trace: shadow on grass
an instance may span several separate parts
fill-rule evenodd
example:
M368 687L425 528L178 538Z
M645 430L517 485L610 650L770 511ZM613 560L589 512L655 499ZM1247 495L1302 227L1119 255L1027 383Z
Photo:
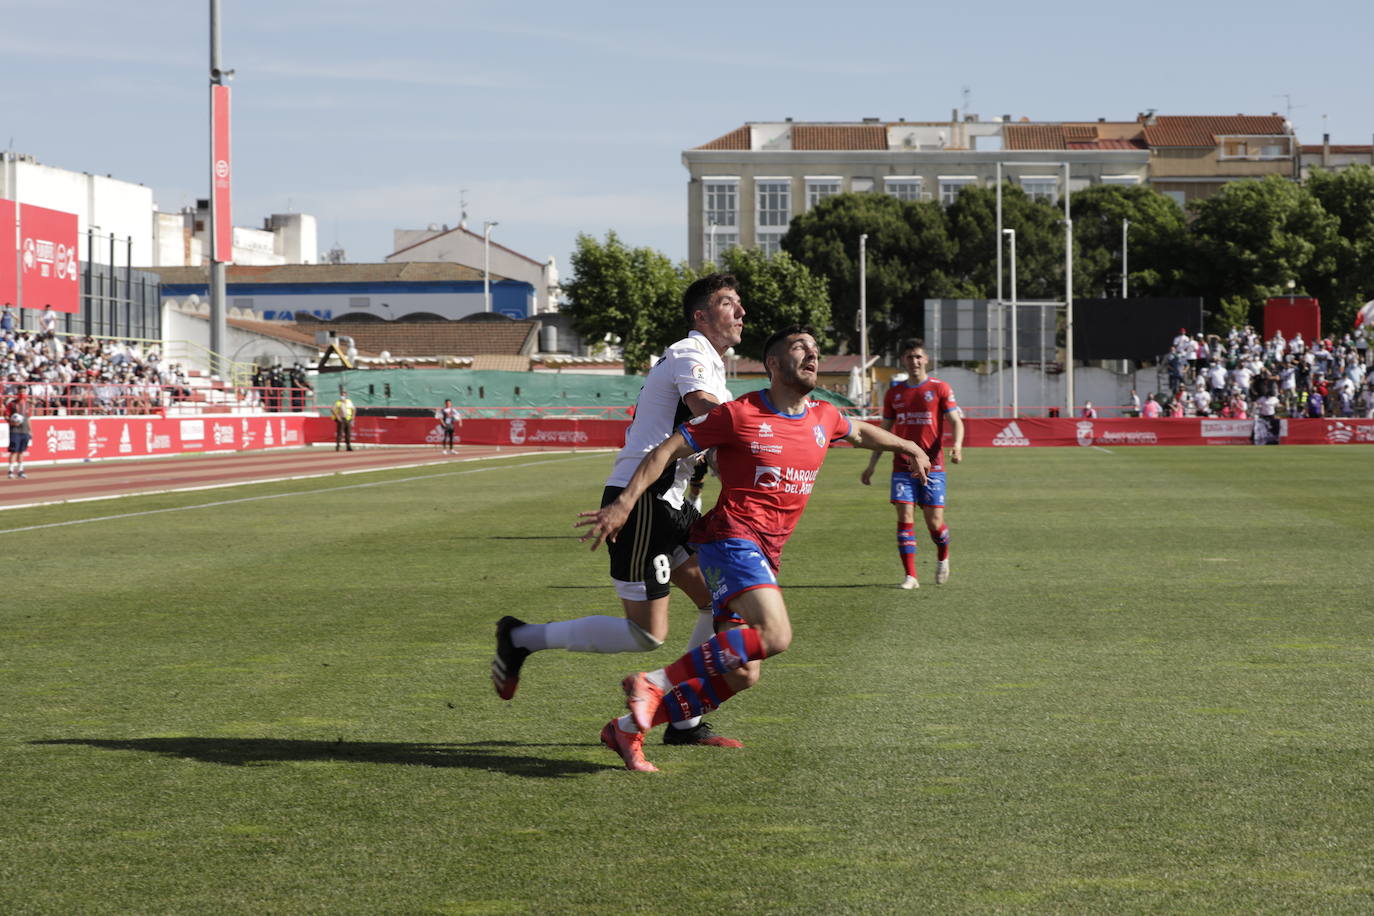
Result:
M500 753L502 749L548 747L556 745L528 745L504 741L477 742L465 744L432 744L397 742L361 742L252 738L171 737L167 738L96 739L73 738L31 741L36 745L82 745L107 750L146 752L231 766L263 765L291 761L330 761L476 769L534 778L563 778L602 772L608 766L589 762Z

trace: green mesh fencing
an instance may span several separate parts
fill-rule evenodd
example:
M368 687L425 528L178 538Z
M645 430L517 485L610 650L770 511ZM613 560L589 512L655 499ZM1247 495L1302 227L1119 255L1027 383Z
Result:
M585 375L570 373L546 373L431 369L419 370L388 369L384 370L353 370L321 374L316 381L316 400L324 408L333 403L342 386L358 408L439 407L448 398L468 416L482 415L481 408L490 408L493 414L510 415L513 409L544 410L550 408L613 408L633 405L645 379L640 375ZM764 378L729 379L728 386L735 396L767 386ZM842 395L818 388L814 394L843 408L854 404Z

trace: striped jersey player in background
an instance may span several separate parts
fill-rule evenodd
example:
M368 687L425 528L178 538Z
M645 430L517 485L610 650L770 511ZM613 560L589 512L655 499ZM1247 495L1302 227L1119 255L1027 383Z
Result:
M949 579L950 532L944 518L946 495L946 478L943 460L943 436L947 422L952 432L951 462L961 463L964 429L961 411L950 386L928 374L928 356L920 339L908 339L901 344L900 358L908 374L907 380L889 388L884 397L881 426L901 437L915 441L930 459L931 470L925 481L913 480L909 462L902 454L894 455L889 497L897 512L897 545L905 576L899 587L903 589L920 588L915 563L917 550L914 521L914 504L921 507L926 527L937 551L935 583L943 586ZM878 459L876 452L860 476L863 485L870 485Z
M771 336L763 351L771 387L744 395L680 426L673 435L647 455L618 497L595 512L581 512L578 526L591 528L582 540L617 542L629 533L625 523L639 495L667 468L682 457L714 446L722 489L716 506L692 527L691 538L710 592L718 632L667 667L626 677L623 682L630 714L606 723L600 741L620 755L628 770L655 772L642 753L644 735L652 726L695 718L757 682L761 659L781 653L791 642L791 625L776 576L782 549L801 517L831 443L842 439L863 448L898 452L910 456L915 474L924 476L931 462L917 445L870 424L850 421L828 402L811 400L819 361L819 350L811 330L794 326Z
M670 584L676 584L699 609L689 646L705 642L714 632L709 594L696 560L687 545L687 533L700 514L687 492L701 456L687 456L661 469L661 474L637 497L626 523L626 536L608 547L611 577L623 605L624 616L595 615L545 624L528 624L512 616L503 617L497 625L497 649L491 672L498 695L509 700L517 690L521 667L530 653L550 649L598 653L643 652L658 648L667 636ZM667 348L647 376L636 403L634 417L602 494L602 505L612 502L629 482L642 458L671 435L676 426L730 400L722 354L740 343L745 313L734 276L716 273L697 279L683 294L683 315L691 333ZM741 742L718 735L701 718L689 718L664 733L664 743L738 748Z

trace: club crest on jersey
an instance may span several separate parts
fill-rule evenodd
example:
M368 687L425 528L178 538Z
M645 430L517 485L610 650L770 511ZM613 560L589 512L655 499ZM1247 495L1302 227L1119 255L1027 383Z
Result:
M927 390L923 392L924 401L929 402L934 401L934 391Z
M766 422L760 424L758 432L758 436L761 438L773 437L773 431L771 425Z
M700 380L705 379L706 375L706 367L698 363L693 365L691 371L693 378Z
M754 482L755 486L765 488L776 488L781 481L782 472L782 468L774 466L757 466L754 475Z
M817 424L813 426L813 432L817 446L823 448L827 445L827 438L825 430L822 425Z

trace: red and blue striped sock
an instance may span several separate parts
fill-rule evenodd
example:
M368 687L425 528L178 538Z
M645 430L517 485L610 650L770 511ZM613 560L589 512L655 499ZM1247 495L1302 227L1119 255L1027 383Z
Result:
M946 560L949 555L950 534L948 525L942 524L938 530L933 530L930 532L932 540L936 546L937 550L937 560Z
M701 716L706 712L717 708L736 693L724 676L712 676L707 678L695 677L681 682L665 693L653 719L653 724L657 725L669 721L678 722Z
M749 627L739 627L719 633L703 644L694 648L663 669L664 678L669 685L675 685L693 678L709 678L718 676L752 661L761 659L765 657L757 630Z
M916 573L915 561L917 549L917 543L914 531L914 523L899 523L897 527L897 542L899 554L907 576L915 577Z

